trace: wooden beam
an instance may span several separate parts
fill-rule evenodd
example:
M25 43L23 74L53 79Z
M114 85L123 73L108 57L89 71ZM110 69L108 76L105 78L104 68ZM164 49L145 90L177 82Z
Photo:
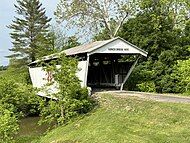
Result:
M88 72L89 62L90 56L91 55L87 54L87 64L86 62L87 66L86 64L85 78L84 85L85 83L84 87L87 87L87 82Z
M126 82L131 74L137 63L140 57L141 56L139 56L131 67L124 80L121 85L120 90L121 92L123 89L123 87Z

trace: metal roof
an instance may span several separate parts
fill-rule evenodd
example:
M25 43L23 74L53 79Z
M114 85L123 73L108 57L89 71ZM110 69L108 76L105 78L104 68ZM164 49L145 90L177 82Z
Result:
M82 45L68 49L63 51L65 54L69 56L70 55L74 55L78 54L91 52L96 46L97 48L100 47L110 41L111 40L104 40L106 41L102 41L90 42L92 43Z
M53 59L57 58L60 54L65 53L67 56L80 54L85 53L89 53L102 47L114 41L119 39L126 43L127 44L140 51L145 55L149 54L147 52L141 49L127 41L119 37L118 37L108 40L101 41L97 41L82 45L71 48L63 51L59 53L52 54L44 57L40 60L37 60L29 64L29 65L37 63L41 61L41 60L45 60L44 61Z
M147 52L134 45L127 41L119 37L114 38L109 40L100 41L92 42L88 44L86 44L79 46L68 49L63 51L65 54L69 56L70 55L74 55L84 53L89 53L106 45L118 39L119 39L138 50L142 52L146 55L148 54Z

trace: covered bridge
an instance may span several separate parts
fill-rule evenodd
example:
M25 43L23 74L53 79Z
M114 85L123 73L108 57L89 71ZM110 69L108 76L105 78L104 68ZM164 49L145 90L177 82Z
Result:
M120 88L120 90L123 90L123 86L129 77L132 71L137 63L138 59L142 56L147 57L147 52L130 43L119 37L113 39L102 41L98 41L83 45L72 48L62 51L68 56L77 57L78 61L78 68L77 75L81 81L81 86L84 87L113 87ZM32 82L34 87L41 87L48 82L49 75L44 70L43 72L42 67L38 67L36 66L39 60L29 63L29 70ZM43 60L47 61L58 58L55 54L49 56L45 56ZM128 61L123 59L125 55L132 57L133 61Z

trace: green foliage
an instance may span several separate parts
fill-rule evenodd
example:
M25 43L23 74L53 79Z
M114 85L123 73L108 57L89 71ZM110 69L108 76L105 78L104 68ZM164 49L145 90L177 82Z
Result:
M14 80L12 79L0 77L0 104L3 104L8 110L10 106L11 107L14 107L14 113L17 115L25 115L23 116L33 115L37 114L39 112L38 109L39 99L36 95L33 88L29 85L27 85L23 83L18 83Z
M179 61L178 62L176 66L175 66L171 76L177 80L178 82L176 83L178 88L175 90L177 90L182 93L186 93L186 94L190 95L190 67L189 69L190 65L190 59L187 60Z
M40 104L41 110L42 122L55 123L58 125L65 123L71 119L73 117L78 115L79 114L85 113L92 109L93 103L89 96L88 98L88 93L87 89L81 89L79 80L76 76L77 66L77 60L72 58L65 57L65 55L62 55L57 61L53 61L44 68L48 71L50 71L53 73L54 81L49 86L54 85L58 88L58 92L52 95L48 95L53 98L51 99L47 102L48 101L41 102L41 106ZM58 67L57 65L58 62Z
M0 71L6 70L7 68L7 66L0 66Z
M18 132L19 125L18 124L18 119L23 118L21 117L37 115L39 114L39 104L40 98L36 95L35 91L32 87L31 85L27 84L26 77L27 73L25 68L19 71L20 72L13 70L15 69L11 67L4 71L5 72L0 75L0 142L8 142L12 143L14 138L13 138Z
M140 61L141 63L137 65L135 69L133 71L131 75L126 84L126 88L128 88L130 90L139 90L139 87L137 85L144 83L144 84L146 83L150 83L153 79L155 76L155 72L157 72L152 69L151 70L147 67L150 67L152 64L152 60L147 60L149 61L142 63L144 62ZM144 58L143 60L145 60Z
M177 93L182 92L177 88L180 88L179 80L175 77L171 76L173 70L176 65L178 60L187 60L190 54L189 50L189 37L189 21L183 18L187 11L182 12L181 6L182 8L183 6L185 11L188 7L186 2L182 3L182 1L176 1L166 0L154 2L151 0L147 0L140 3L140 7L142 11L138 13L136 17L130 19L125 23L120 31L119 35L123 38L148 52L148 61L141 61L132 74L130 78L127 86L129 90L144 90L144 88L138 88L137 85L145 86L148 82L155 86L157 92L163 93L168 92L172 92ZM173 6L179 7L179 11L175 11Z
M50 53L52 53L52 48L50 43L48 42L52 41L49 39L51 38L48 34L49 23L51 19L50 19L46 16L45 15L45 10L46 9L42 8L42 4L37 0L17 0L17 5L15 5L16 11L18 15L10 26L8 26L12 31L10 35L13 41L13 48L10 50L14 52L15 53L8 57L12 58L16 58L18 63L21 62L19 65L21 65L24 63L25 66L28 62L34 61L35 59Z
M109 40L110 38L107 30L105 29L103 29L103 30L94 36L93 39L97 41L105 40Z
M79 46L81 44L78 42L78 39L75 36L70 36L71 37L65 38L65 41L64 44L62 45L63 47L62 47L62 50L69 49L69 48L73 48L73 47ZM63 45L64 45L64 46Z
M4 105L0 104L0 142L3 143L10 143L14 142L14 137L18 132L19 127L18 122L18 120L15 114L13 109L11 108L8 109L2 106Z
M20 142L20 141L16 135L19 131L20 134L20 124L18 125L19 120L24 117L29 116L35 116L39 114L39 102L40 98L36 95L35 91L30 84L30 79L27 66L21 65L17 63L17 60L12 59L10 62L9 66L4 70L0 72L0 142L4 143Z
M144 82L140 84L137 84L137 88L138 87L140 91L147 92L156 92L156 90L154 82L150 81L148 82Z
M146 89L147 84L152 86L156 92L172 92L176 93L181 92L178 88L180 88L180 84L178 84L179 80L171 76L173 70L176 65L178 60L187 60L190 54L189 50L190 26L190 22L187 18L189 6L189 2L185 0L176 1L168 0L153 1L151 0L138 1L139 11L137 11L137 15L129 19L123 25L118 34L119 36L143 49L148 52L148 60L140 60L140 64L136 67L129 79L126 86L130 90L135 90L146 91L149 89ZM106 40L109 36L106 28L98 33L93 39L100 40Z
M28 68L23 66L21 67L23 68L18 68L14 66L16 65L12 65L10 64L8 68L0 73L0 77L5 78L11 79L17 81L17 83L23 83L28 84L26 83L31 83L29 75Z

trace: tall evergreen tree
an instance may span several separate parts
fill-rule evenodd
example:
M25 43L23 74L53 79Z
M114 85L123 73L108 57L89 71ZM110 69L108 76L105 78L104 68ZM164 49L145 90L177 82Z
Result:
M11 58L15 58L19 61L25 61L25 63L27 63L35 60L40 57L48 54L51 53L52 49L49 45L52 45L48 43L50 42L49 38L51 38L49 32L49 28L50 24L49 23L51 19L46 16L45 13L45 8L42 8L42 3L39 2L39 0L17 0L17 5L14 5L16 9L16 13L18 14L18 17L15 17L15 20L13 20L11 25L7 26L13 31L10 34L12 39L13 47L13 48L9 50L13 52L13 54L7 57Z

